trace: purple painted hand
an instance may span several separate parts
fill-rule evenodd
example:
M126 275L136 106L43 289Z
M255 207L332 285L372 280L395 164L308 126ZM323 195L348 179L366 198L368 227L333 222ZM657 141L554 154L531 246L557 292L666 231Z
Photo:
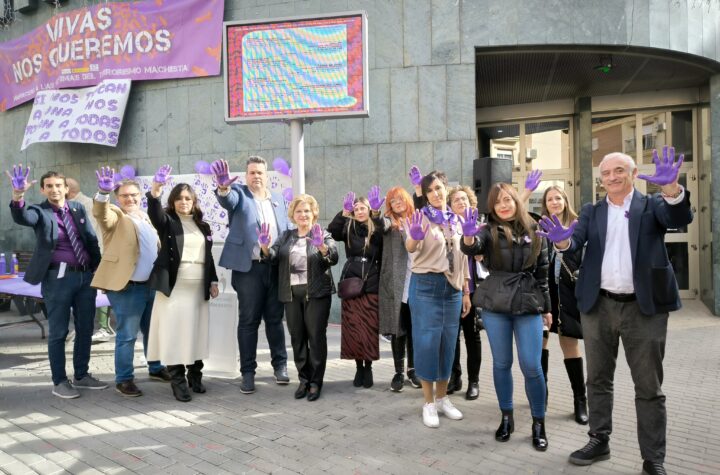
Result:
M653 161L656 166L655 174L651 176L647 175L638 175L637 178L642 179L659 186L663 186L677 182L680 167L682 166L685 157L681 153L679 160L675 163L675 151L674 147L663 146L663 160L659 159L656 148L653 151Z
M321 247L324 243L323 230L319 224L314 224L311 229L311 244L317 248Z
M154 183L164 184L166 183L170 175L172 168L170 165L162 165L156 172L153 179Z
M211 169L214 176L217 184L221 187L228 187L238 179L238 177L230 178L229 173L229 166L226 160L215 160L211 165Z
M345 212L352 213L354 210L354 206L355 196L354 192L350 191L346 195L343 202L343 208Z
M474 208L467 208L464 213L464 217L460 219L463 233L463 236L470 237L477 235L484 225L484 223L478 223L478 210Z
M420 241L424 239L427 232L429 228L429 224L426 224L424 228L422 225L423 221L423 213L419 210L415 210L411 218L406 218L406 225L410 238L416 241Z
M109 167L101 167L96 173L97 179L98 189L104 192L109 193L114 190L116 186L115 177L115 170Z
M385 201L385 199L380 197L381 194L380 187L376 185L372 187L368 193L368 199L371 209L376 211L380 209Z
M422 174L417 166L413 165L410 170L409 173L409 177L411 182L413 186L419 186L421 182L423 177Z
M21 163L16 166L13 166L13 170L12 174L6 170L6 175L10 178L12 187L14 191L19 193L23 193L29 189L37 180L33 180L28 184L27 178L30 172L30 168L26 167L24 171Z
M536 190L540 183L542 175L543 174L541 170L532 170L528 175L525 182L525 188L531 192Z
M270 245L271 240L270 231L270 225L267 223L262 223L259 229L256 229L256 233L258 237L258 242L261 246L265 247Z
M546 238L552 242L557 243L565 240L570 239L577 224L577 220L574 220L567 228L563 227L557 216L554 215L550 218L544 215L539 222L539 226L542 230L535 231L537 235Z

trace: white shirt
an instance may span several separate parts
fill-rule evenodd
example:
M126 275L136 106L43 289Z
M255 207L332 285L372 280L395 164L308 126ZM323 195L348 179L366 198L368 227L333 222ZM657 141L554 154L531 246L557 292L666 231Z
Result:
M607 196L606 199L608 206L607 229L604 253L601 270L601 288L614 293L634 293L633 272L633 265L629 237L629 209L635 189L630 192L623 200L622 205L614 205ZM684 187L677 198L664 198L668 204L673 205L681 202L684 198Z
M269 224L270 228L270 236L271 240L269 246L271 246L278 237L278 227L274 212L273 205L270 193L267 191L267 197L263 199L256 196L254 196L254 200L257 210L260 224ZM253 249L252 260L261 260L259 243L256 243Z

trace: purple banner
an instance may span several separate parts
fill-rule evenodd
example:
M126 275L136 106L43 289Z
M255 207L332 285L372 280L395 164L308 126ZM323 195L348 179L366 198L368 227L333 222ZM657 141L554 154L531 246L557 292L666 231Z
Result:
M95 85L106 79L154 80L219 75L224 0L147 0L139 2L125 3L110 2L60 13L52 17L48 22L22 37L0 44L0 111L4 111L33 99L38 91Z

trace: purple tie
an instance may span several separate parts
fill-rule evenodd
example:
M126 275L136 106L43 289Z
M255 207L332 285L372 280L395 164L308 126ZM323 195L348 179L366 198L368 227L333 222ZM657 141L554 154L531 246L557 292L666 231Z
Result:
M88 264L82 251L82 245L76 234L75 228L71 220L70 214L66 208L60 208L59 210L61 218L65 228L66 233L69 239L75 256L82 267Z

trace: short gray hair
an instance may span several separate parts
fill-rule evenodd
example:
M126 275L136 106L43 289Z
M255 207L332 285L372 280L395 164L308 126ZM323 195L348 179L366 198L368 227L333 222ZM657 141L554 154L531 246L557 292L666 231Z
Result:
M626 154L619 152L613 152L604 156L598 166L601 170L603 165L607 161L617 158L624 162L627 166L629 168L629 172L633 172L637 167L635 162L633 158Z
M265 159L263 157L254 155L249 157L246 162L246 168L252 163L260 164L264 165L267 170L267 163Z

